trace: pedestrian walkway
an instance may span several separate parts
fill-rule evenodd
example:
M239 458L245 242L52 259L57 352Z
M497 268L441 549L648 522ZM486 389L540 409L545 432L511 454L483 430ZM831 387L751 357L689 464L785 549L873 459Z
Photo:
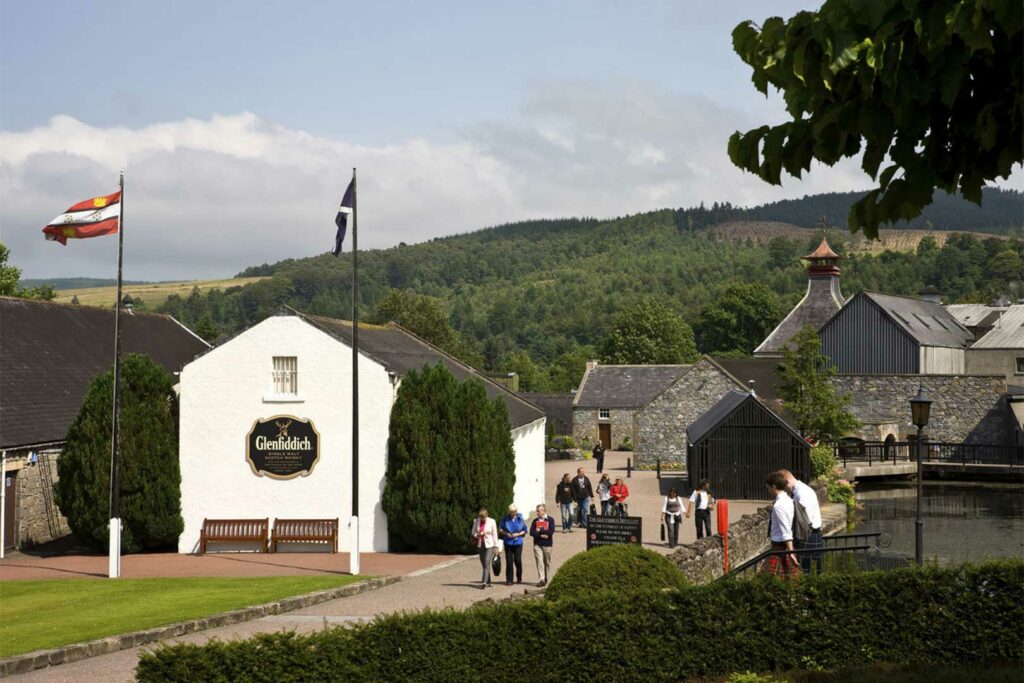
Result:
M250 637L256 634L284 630L308 632L326 627L362 622L381 614L429 608L465 608L484 599L501 599L533 588L538 580L531 549L524 553L524 584L509 587L499 578L491 589L481 590L479 584L480 566L475 556L446 557L437 563L438 556L391 555L398 558L431 557L433 566L407 572L403 580L378 590L323 603L300 610L175 638L173 642L203 643L213 638L224 640ZM672 486L682 483L680 478L667 475L659 481L653 471L635 472L626 480L626 459L632 454L611 452L606 455L606 470L612 477L623 476L630 489L630 514L643 516L643 545L666 554L669 548L659 539L660 517L663 494ZM101 681L108 683L132 680L141 647L33 672L16 678L19 682L64 682ZM564 472L574 473L581 465L596 486L593 461L561 461L547 464L546 475L549 513L559 522L558 508L554 504L554 486ZM555 571L570 557L586 548L585 530L578 529L570 533L558 533L554 540L553 564ZM762 501L730 502L730 516L733 521L767 503ZM692 542L697 534L691 519L681 527L680 543ZM364 559L364 572L381 573L370 569L368 559ZM310 556L304 555L293 564L303 564ZM247 556L267 559L271 555ZM680 495L688 495L689 491L680 490Z

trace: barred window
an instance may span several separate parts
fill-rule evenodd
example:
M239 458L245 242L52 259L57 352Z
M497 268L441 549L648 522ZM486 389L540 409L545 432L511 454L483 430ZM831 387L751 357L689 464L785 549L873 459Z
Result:
M297 378L297 357L281 357L275 356L273 359L273 385L274 393L278 395L298 395Z

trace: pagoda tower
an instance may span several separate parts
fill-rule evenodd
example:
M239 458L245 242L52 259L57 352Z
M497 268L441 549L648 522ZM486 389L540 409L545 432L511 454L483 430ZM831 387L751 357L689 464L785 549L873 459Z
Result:
M845 301L840 289L840 269L838 263L842 257L835 253L824 238L814 251L802 258L807 263L808 283L805 295L783 320L754 351L754 356L765 357L774 357L781 356L783 350L794 335L807 324L818 330L842 307Z

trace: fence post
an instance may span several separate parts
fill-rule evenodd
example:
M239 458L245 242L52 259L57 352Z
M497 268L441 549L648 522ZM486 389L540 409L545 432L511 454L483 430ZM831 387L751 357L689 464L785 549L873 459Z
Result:
M656 477L659 481L661 478L661 460L659 457L656 461Z
M627 458L627 478L631 478L632 469L631 458Z

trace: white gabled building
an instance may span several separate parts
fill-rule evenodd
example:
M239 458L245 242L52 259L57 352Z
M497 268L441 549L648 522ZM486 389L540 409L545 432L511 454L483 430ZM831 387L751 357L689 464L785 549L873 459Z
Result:
M349 534L344 531L351 513L352 381L351 322L302 314L288 308L244 331L185 366L181 373L180 444L182 511L185 529L179 540L179 553L197 552L203 518L279 518L340 518L339 550L348 551ZM384 488L390 413L404 373L441 362L461 381L473 377L483 383L489 396L502 398L508 407L516 462L514 501L521 510L528 510L544 500L545 417L541 410L397 325L360 325L359 377L360 397L360 551L379 552L388 551L387 520L380 503ZM297 437L293 451L264 454L256 448L290 443L277 437ZM264 435L257 445L255 430Z

